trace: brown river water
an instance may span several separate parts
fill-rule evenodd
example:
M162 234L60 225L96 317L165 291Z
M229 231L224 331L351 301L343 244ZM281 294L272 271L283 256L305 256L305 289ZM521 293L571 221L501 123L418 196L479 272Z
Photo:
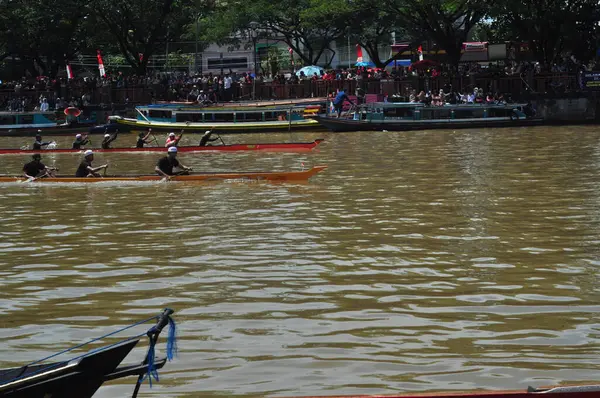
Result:
M306 184L230 183L104 183L97 185L0 184L0 367L16 366L101 335L172 307L179 327L179 356L160 371L160 382L142 387L140 396L187 397L238 395L321 395L479 389L515 389L559 383L598 382L600 376L600 127L562 127L457 131L333 134L323 132L225 137L229 142L306 141L323 136L326 140L317 152L303 154L255 153L180 155L180 160L200 171L294 170L322 163L330 168ZM148 173L153 169L157 154L98 154L96 164L110 163L109 173ZM130 396L135 379L131 378L103 386L97 397ZM59 166L67 175L75 172L78 154L45 155L44 163ZM0 174L18 174L26 156L1 156ZM0 147L19 147L31 139L0 138ZM145 339L127 362L143 359ZM121 136L115 146L133 145L134 136ZM69 139L57 138L60 147L69 147ZM149 325L134 330L143 333Z

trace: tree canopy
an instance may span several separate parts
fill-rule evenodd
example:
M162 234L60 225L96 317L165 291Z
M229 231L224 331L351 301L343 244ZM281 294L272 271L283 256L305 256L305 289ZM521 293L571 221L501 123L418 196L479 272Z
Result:
M152 57L169 42L200 39L200 49L211 43L225 44L232 48L249 45L253 39L284 43L303 64L328 64L336 50L334 43L360 44L377 66L383 67L392 61L389 50L393 33L399 42L427 43L445 51L448 63L457 65L461 56L462 43L475 35L491 42L510 41L527 44L534 58L548 69L561 56L572 56L581 61L594 60L600 41L600 4L594 0L492 0L485 2L478 0L391 0L376 5L368 0L226 0L45 0L0 0L4 11L0 15L0 61L15 60L23 71L33 75L53 75L68 61L83 55L93 56L98 48L108 55L120 56L135 74L144 74Z

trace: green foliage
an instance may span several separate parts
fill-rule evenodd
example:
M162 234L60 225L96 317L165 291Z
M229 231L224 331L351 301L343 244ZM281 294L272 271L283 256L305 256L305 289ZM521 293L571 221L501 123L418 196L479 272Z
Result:
M55 74L59 66L64 64L64 58L70 58L78 52L88 50L91 44L91 40L87 32L93 28L91 21L85 7L81 7L81 2L70 0L61 1L55 0L47 0L43 2L31 0L8 0L3 3L3 8L0 14L0 45L0 60L10 56L14 56L20 59L25 68L33 75L44 74Z
M103 51L107 66L131 67L135 73L144 74L155 53L161 54L168 42L185 40L198 43L200 52L210 43L250 48L253 38L263 44L266 40L279 43L280 50L270 49L267 59L261 60L261 68L270 72L291 68L285 46L293 49L296 66L328 63L335 54L332 43L339 41L345 46L349 36L353 47L357 43L363 47L376 65L382 67L394 60L388 56L380 58L380 54L389 53L392 32L396 33L396 41L431 44L446 51L449 61L456 65L460 61L462 43L471 39L495 42L514 41L528 43L534 58L548 68L562 56L573 54L579 60L586 61L594 58L600 41L600 6L596 0L412 0L389 0L380 4L367 0L225 0L44 0L0 0L2 5L0 16L0 62L15 59L19 62L10 61L11 69L21 68L31 75L55 75L67 60L75 60L80 55L94 55L97 48ZM189 64L189 47L174 47L181 51L168 56L166 66Z
M496 2L489 13L492 18L488 31L494 41L514 41L528 43L535 59L539 61L544 68L548 69L564 51L574 53L580 60L588 60L594 56L599 37L598 25L600 8L597 1L582 0L507 0L503 2Z
M194 56L193 54L186 54L179 52L172 52L168 54L166 61L165 68L187 68L193 64Z
M218 6L215 13L203 21L207 26L205 39L221 44L229 44L233 46L238 46L251 40L253 31L257 33L259 39L281 40L295 52L296 56L301 58L303 62L310 65L318 62L326 51L331 49L331 43L346 32L350 17L351 8L346 0L283 0L276 2L269 0L258 0L251 2L243 0L228 1L225 5Z
M275 46L268 47L267 57L261 61L260 65L261 69L264 74L269 74L272 76L279 74L283 70L289 70L293 69L288 51L282 49Z
M388 9L399 17L398 23L414 36L419 37L425 37L433 41L446 52L450 62L456 66L460 60L462 45L467 40L470 30L489 13L492 2L477 0L390 0L387 4Z
M389 8L381 7L373 7L369 0L356 0L353 4L352 19L349 31L352 41L361 45L365 50L374 64L378 67L384 67L393 61L393 54L389 51L390 57L383 59L380 58L380 49L388 50L392 41L391 34L395 31L397 41L408 42L416 42L419 37L413 32L409 32L399 23L397 14Z
M90 10L100 25L106 29L129 65L139 74L145 74L148 62L157 51L160 45L180 37L189 23L196 4L190 0L96 0L88 5Z

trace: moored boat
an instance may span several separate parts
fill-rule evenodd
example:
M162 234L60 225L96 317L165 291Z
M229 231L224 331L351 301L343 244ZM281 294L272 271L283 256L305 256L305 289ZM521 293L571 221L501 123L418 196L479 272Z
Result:
M281 143L232 144L201 146L179 146L177 150L181 153L208 152L226 152L249 151L280 152L308 152L317 147L324 139L317 139L311 142L303 142ZM63 148L58 148L38 150L9 148L0 148L0 155L24 155L38 153L44 154L59 153L70 153L81 154L83 150ZM132 148L125 148L127 147L104 149L98 148L93 148L94 152L103 153L163 153L166 149L163 147L154 146L156 147Z
M473 128L526 126L541 124L543 119L528 117L527 104L470 104L435 106L427 106L421 103L370 103L355 110L340 118L322 115L316 116L315 120L328 129L335 132L368 131L397 131L439 129Z
M79 112L76 116L71 113L67 115L64 122L58 122L55 112L43 112L39 111L27 112L0 112L0 136L33 136L39 133L46 135L59 135L72 134L89 130L92 125L96 122L95 118L89 119L81 117L81 111L77 110ZM69 109L77 109L75 108L66 108Z
M312 107L305 118L305 107L300 106L286 108L276 107L257 108L257 107L242 108L194 107L167 105L151 105L147 106L136 107L137 118L128 118L120 116L112 116L108 119L112 124L116 124L121 131L139 131L151 128L155 131L171 131L204 132L208 130L219 133L284 132L294 130L319 128L319 124L313 119Z
M15 398L47 397L58 398L76 397L81 398L91 398L104 382L131 376L138 376L137 382L134 388L133 398L137 396L142 383L148 378L151 386L153 377L158 381L157 370L163 367L168 360L172 359L176 351L175 338L175 324L171 317L173 310L165 309L161 314L120 330L120 332L141 323L157 320L156 324L145 333L102 348L93 350L88 353L66 361L41 364L47 360L55 358L63 354L119 332L113 332L94 340L50 356L46 358L18 368L0 370L0 397ZM127 366L119 365L144 336L149 338L149 345L145 358L141 363ZM167 358L159 359L155 358L155 346L162 331L168 324L170 328L167 343Z
M171 177L171 181L186 182L206 182L228 180L242 180L265 181L281 182L290 181L305 181L327 168L327 166L315 166L309 169L298 171L264 172L226 172L204 173L195 173L187 175L176 175ZM111 182L141 182L162 181L163 177L156 175L124 175L122 176L107 176L96 178L64 176L49 177L36 179L33 183L88 183ZM0 183L19 183L28 182L29 180L21 176L0 176Z

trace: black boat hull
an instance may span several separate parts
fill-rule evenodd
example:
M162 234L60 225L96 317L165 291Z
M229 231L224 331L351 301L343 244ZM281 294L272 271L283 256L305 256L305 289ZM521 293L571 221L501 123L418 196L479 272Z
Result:
M7 370L0 374L0 383L5 383L0 386L0 397L15 398L49 397L54 398L91 398L105 381L134 374L144 373L147 366L141 365L119 370L118 366L136 345L139 340L135 339L90 354L76 361L57 363L52 366L47 364Z
M91 123L81 123L70 125L58 125L53 127L31 128L7 129L0 129L0 137L34 137L38 134L49 136L70 135L87 132L95 124L90 122Z
M314 118L324 127L333 132L379 131L409 131L420 130L443 129L495 128L504 127L518 127L542 125L548 123L544 120L538 118L534 119L506 120L492 121L484 119L474 121L446 120L431 120L416 122L389 121L385 122L375 121L356 120L318 116Z

